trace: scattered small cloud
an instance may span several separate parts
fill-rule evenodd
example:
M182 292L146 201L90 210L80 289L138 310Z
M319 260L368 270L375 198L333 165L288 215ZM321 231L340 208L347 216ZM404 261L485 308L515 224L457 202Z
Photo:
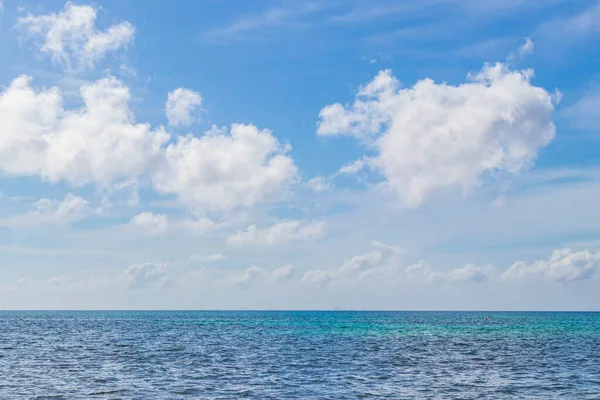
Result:
M533 53L534 49L534 43L531 38L527 37L525 39L525 43L518 47L516 54L514 53L509 54L507 58L508 62L509 61L517 59L522 59L529 55Z
M548 260L538 260L530 264L524 261L518 261L502 274L502 279L507 280L536 279L543 278L550 281L561 282L567 282L591 279L597 276L600 269L600 253L592 253L586 250L575 252L568 248L555 250Z
M134 216L133 216L129 222L128 226L137 232L146 234L155 235L162 234L166 232L168 228L168 218L166 214L155 214L151 212L143 212Z
M186 126L191 124L200 118L196 115L196 111L202 104L202 96L197 92L189 89L179 88L169 93L166 103L165 110L169 125L174 126Z
M289 280L293 276L295 269L292 265L284 265L284 266L274 269L271 274L273 280L278 283L283 282Z
M78 196L68 193L63 200L55 200L47 198L40 199L33 204L31 209L27 213L14 215L0 220L0 226L10 227L16 229L24 229L35 228L44 225L67 225L85 218L93 212L88 201Z
M170 279L167 273L166 264L142 263L144 264L134 264L127 268L124 272L125 279L128 286L135 289L161 288L167 284Z
M376 280L381 283L394 285L402 283L410 282L423 284L442 281L451 282L467 282L478 283L486 281L494 274L495 270L491 264L481 267L470 264L445 272L437 270L422 260L414 264L407 265L403 263L402 257L404 250L398 246L392 246L376 241L372 241L373 250L355 256L345 261L338 269L320 269L307 271L300 282L318 287L322 287L334 282L360 283L369 280Z
M525 38L525 43L519 47L518 52L519 56L522 58L526 56L527 55L532 54L534 49L534 44L533 42L529 37Z
M123 77L133 77L137 76L137 71L133 67L129 66L126 64L121 64L119 68L119 74Z
M306 272L301 279L301 283L304 283L314 287L321 288L327 285L332 279L330 272L322 269L312 270Z
M262 268L254 265L250 267L241 275L231 274L226 279L233 285L240 287L247 287L253 282L257 281L267 276L267 272Z
M462 267L454 269L447 273L433 272L429 274L428 279L433 281L440 280L452 282L472 282L479 283L488 280L494 270L493 266L489 265L481 267L472 264L468 264Z
M331 184L328 179L328 178L322 176L318 176L307 181L305 184L307 187L316 192L327 191L331 189L332 188Z
M289 221L284 221L263 229L259 229L256 225L251 225L246 229L228 237L227 241L229 244L241 246L246 245L255 245L270 246L285 243L291 241L303 241L316 240L322 238L325 233L325 223L322 221L307 221L291 220Z
M368 166L368 158L364 157L362 159L356 160L350 163L343 166L338 170L334 176L347 175L354 175Z

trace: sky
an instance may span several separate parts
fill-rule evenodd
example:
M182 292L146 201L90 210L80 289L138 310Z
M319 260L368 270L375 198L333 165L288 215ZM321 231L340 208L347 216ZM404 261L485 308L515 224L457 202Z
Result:
M457 310L600 310L600 129L600 2L595 0L499 1L452 0L240 1L53 1L0 0L0 309L304 309Z

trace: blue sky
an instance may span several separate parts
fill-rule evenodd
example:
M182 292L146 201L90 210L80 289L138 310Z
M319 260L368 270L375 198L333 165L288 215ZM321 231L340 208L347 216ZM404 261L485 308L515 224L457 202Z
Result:
M600 218L596 206L600 188L598 125L600 3L596 1L554 0L545 2L449 0L403 1L236 1L126 2L2 1L0 11L0 299L0 308L242 308L519 309L599 309L600 299L596 292L600 273Z

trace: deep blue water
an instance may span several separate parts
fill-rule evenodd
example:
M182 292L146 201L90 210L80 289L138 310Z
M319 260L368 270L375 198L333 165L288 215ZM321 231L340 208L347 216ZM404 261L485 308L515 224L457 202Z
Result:
M600 313L408 312L254 312L250 311L114 312L64 312L0 311L0 399L223 399L246 398L269 399L433 398L488 399L600 399Z

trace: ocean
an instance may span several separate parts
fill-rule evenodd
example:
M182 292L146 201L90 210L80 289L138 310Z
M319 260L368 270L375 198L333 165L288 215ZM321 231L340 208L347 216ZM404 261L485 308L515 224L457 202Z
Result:
M398 399L600 399L600 313L554 312L394 312L346 311L2 311L0 315L0 399L366 399L375 398Z

